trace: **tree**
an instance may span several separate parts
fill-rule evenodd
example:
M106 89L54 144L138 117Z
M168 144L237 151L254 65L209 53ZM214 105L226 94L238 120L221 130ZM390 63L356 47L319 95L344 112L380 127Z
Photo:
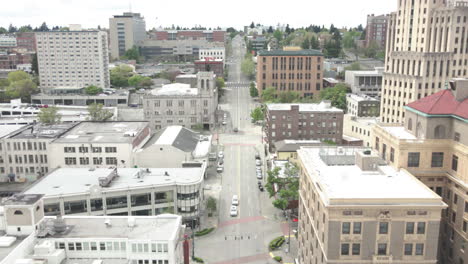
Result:
M272 102L276 99L277 93L276 89L273 87L268 87L267 89L263 90L261 97L263 103Z
M138 63L140 63L140 56L138 48L134 45L132 48L127 50L122 58L125 59L131 60L135 60Z
M300 101L300 95L298 92L292 91L284 91L286 92L282 92L278 93L277 97L278 97L280 103L291 103Z
M283 34L280 30L276 29L273 34L274 38L276 38L278 41L279 43L283 38Z
M216 80L216 86L218 90L219 90L225 87L225 82L223 78L221 77L217 77Z
M11 24L10 23L8 30L9 33L13 33L17 32L17 28L15 27Z
M343 110L346 110L346 94L348 90L348 87L344 84L339 83L341 84L338 84L334 87L328 88L322 91L321 90L320 97L322 100L330 100L332 105L333 106L339 108Z
M209 196L207 200L206 208L209 210L209 214L211 214L215 211L216 211L217 206L216 199L210 196Z
M252 80L255 74L255 65L252 59L252 55L250 54L246 54L241 64L241 69L242 73L248 78Z
M312 36L310 41L310 45L311 49L319 49L320 47L320 45L316 37L314 36Z
M94 103L88 106L89 120L92 121L103 122L109 120L113 115L113 114L110 110L106 109L104 109L102 104L96 104Z
M301 47L303 49L310 49L310 43L309 38L305 37L304 41L302 42Z
M50 106L52 107L45 108L41 108L38 114L38 118L40 123L47 125L51 125L55 124L60 123L61 119L61 115L58 112L58 108L55 106Z
M298 169L296 165L289 163L285 165L283 176L279 178L280 168L276 166L274 169L267 172L268 174L266 188L269 193L270 197L276 196L273 205L277 208L283 210L287 209L289 205L290 201L297 200L299 196L299 184Z
M255 86L254 82L251 82L250 85L250 96L253 97L257 97L258 95L258 91L256 87Z
M369 58L375 58L377 54L377 52L381 49L376 41L371 41L368 46L368 47L364 49L364 55Z
M256 122L257 121L264 120L264 113L261 107L257 107L253 110L252 110L251 114L251 118Z
M37 85L33 81L30 76L30 75L23 71L15 71L9 73L7 79L9 84L5 91L7 98L20 98L27 101L30 99L30 95L37 90Z
M144 77L140 75L134 75L128 79L128 82L129 86L134 87L138 89L143 87L147 88L152 86L153 85L153 81L148 77Z
M290 30L289 24L287 24L285 30L286 33L289 34L291 33L291 28Z
M34 53L32 57L31 65L31 69L33 73L37 75L39 74L39 70L38 63L37 53Z
M49 31L49 29L46 23L47 22L43 22L40 27L39 30L40 31L42 32Z
M133 77L133 70L130 66L126 65L119 65L111 70L110 73L110 80L112 85L116 87L128 87L129 83L128 84L128 80L132 75Z
M3 27L0 27L0 34L5 34L9 32Z
M251 30L252 29L255 28L255 25L253 21L250 25Z
M25 25L27 26L23 26L19 28L18 32L32 32L33 30L31 26L29 25Z
M85 93L89 95L96 95L100 93L102 93L103 89L94 85L91 85L85 88Z
M269 26L268 30L266 31L271 34L271 33L275 32L274 31L272 26Z

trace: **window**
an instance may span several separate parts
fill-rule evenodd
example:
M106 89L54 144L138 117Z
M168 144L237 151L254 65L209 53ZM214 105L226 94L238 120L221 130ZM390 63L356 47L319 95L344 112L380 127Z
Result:
M65 157L65 164L68 165L76 165L76 158L74 157Z
M391 147L390 152L390 161L393 162L394 162L394 149L395 148Z
M361 234L361 229L362 223L360 222L354 222L353 225L353 234Z
M342 225L342 234L350 234L350 222L343 222Z
M106 165L117 165L117 158L115 157L106 157Z
M466 234L467 230L467 221L463 221L463 225L462 228L463 232L465 232Z
M100 147L92 147L92 152L95 153L101 153L102 152L102 148Z
M409 256L411 256L413 253L413 244L409 243L408 243L404 245L404 255Z
M89 165L89 158L87 157L80 157L80 165Z
M408 167L419 167L420 155L420 153L418 152L409 152L408 155Z
M452 157L452 170L457 171L458 167L458 156L454 155Z
M388 222L380 222L379 225L379 234L388 234L388 230L389 224Z
M358 243L353 243L352 246L352 255L360 255L360 244Z
M93 157L93 164L96 165L101 165L103 162L103 158L101 157Z
M14 213L14 215L23 215L23 212L20 210L16 210Z
M341 255L349 255L349 244L345 243L341 244Z
M91 251L97 251L97 243L95 242L91 242L90 246L91 244Z
M88 153L88 147L79 147L79 153Z
M406 225L406 234L414 234L414 230L415 224L414 222L407 222Z
M415 255L423 255L424 251L424 244L422 243L416 243L415 250Z
M441 167L443 166L443 162L444 154L443 152L433 152L432 154L431 167Z
M105 152L108 153L116 153L117 152L116 147L105 147Z
M379 243L378 245L377 254L380 255L386 255L387 253L387 244L385 243Z
M417 234L425 234L425 230L426 224L425 222L418 222L417 227Z
M64 147L64 152L67 153L75 153L75 147Z

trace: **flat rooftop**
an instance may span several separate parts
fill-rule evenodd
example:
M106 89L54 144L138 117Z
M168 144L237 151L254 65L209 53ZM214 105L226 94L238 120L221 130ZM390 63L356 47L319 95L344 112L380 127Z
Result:
M355 77L358 76L382 76L383 72L378 70L371 70L369 71L350 71L348 72L352 72Z
M342 110L332 106L328 103L323 102L316 104L309 103L311 104L305 104L301 103L297 104L267 104L267 106L268 110L279 111L290 111L292 106L299 106L299 111L302 112L332 112L339 113L344 111Z
M62 124L49 125L45 125L39 124L35 125L31 125L17 133L10 135L9 138L21 139L40 138L55 138L59 136L67 131L76 125L76 123L60 123Z
M6 137L14 132L19 130L25 127L27 125L0 125L0 138Z
M205 166L200 167L180 168L118 168L117 173L118 177L115 177L107 187L101 187L99 184L99 178L108 176L113 172L113 168L98 168L91 170L88 168L63 168L57 169L39 180L24 192L26 194L46 194L45 198L54 197L89 194L96 191L102 190L107 192L161 186L192 184L198 183L203 181L205 170Z
M191 88L189 84L178 83L175 83L171 84L163 85L162 88L156 89L151 90L151 94L157 96L177 96L179 95L194 96L198 95L198 89L196 88Z
M380 165L376 171L362 171L355 163L355 153L364 149L354 148L340 148L332 147L328 148L312 147L304 147L297 151L309 175L322 192L328 205L365 204L371 204L376 205L380 204L391 205L411 204L412 205L435 205L439 206L443 205L441 198L413 176L404 170L397 171L392 167L385 165Z
M62 233L56 233L47 237L56 238L121 238L137 240L137 239L146 240L157 240L161 241L178 240L179 232L182 222L182 217L177 215L167 214L162 214L155 216L104 216L64 216L63 220L68 229ZM46 217L46 227L53 228L55 217ZM129 226L130 220L134 220L134 227ZM107 226L105 223L106 220L111 223Z
M380 101L376 99L366 95L352 94L346 94L347 98L350 98L354 100L359 102L362 101L373 101L378 102Z
M82 122L74 127L53 142L57 143L131 143L138 134L148 126L148 122L129 122L122 121L118 122Z
M395 137L399 139L406 140L416 140L417 138L417 137L410 133L402 126L381 126L383 130Z
M273 50L269 51L263 50L264 51L259 51L258 55L261 56L323 56L323 53L318 50L307 49L305 50Z
M2 201L3 206L4 205L30 205L35 203L41 199L44 195L42 194L34 194L30 193L32 194L15 194Z

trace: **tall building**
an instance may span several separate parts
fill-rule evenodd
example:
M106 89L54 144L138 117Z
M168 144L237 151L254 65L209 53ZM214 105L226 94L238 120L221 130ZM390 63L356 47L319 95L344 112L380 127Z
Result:
M377 124L374 129L373 147L388 164L398 169L406 169L441 197L449 207L443 212L440 233L439 263L468 263L468 257L466 253L468 240L468 132L468 79L453 81L453 90L446 89L439 92L406 105L406 113L404 126L392 124Z
M382 94L381 115L381 121L388 123L405 121L405 111L404 106L410 102L427 96L439 91L445 87L448 80L457 77L467 77L468 45L466 41L468 33L468 1L456 1L434 0L430 1L398 0L398 11L391 14L389 19L386 50L386 59Z
M19 49L23 49L28 52L36 52L36 45L35 36L35 32L18 32L16 34L17 48Z
M275 88L278 92L293 91L298 92L303 97L312 97L318 94L322 88L323 68L323 63L324 57L322 53L316 50L272 50L270 51L260 51L258 55L257 64L257 87L260 97L264 90L271 87Z
M441 212L447 205L443 203L441 198L404 169L398 171L387 165L375 154L355 147L305 147L298 150L300 166L298 252L298 264L318 263L322 264L377 263L399 263L403 264L418 263L437 263L437 253Z
M226 38L226 30L165 30L157 29L153 34L152 38L158 40L187 40L189 39L194 40L198 40L203 39L212 42L225 42Z
M146 24L144 18L138 13L124 12L123 15L116 15L109 19L110 51L112 59L117 59L125 54L126 51L134 46L140 46L146 37Z
M65 87L74 88L80 88L93 85L103 88L110 88L109 56L107 34L106 32L97 30L82 30L78 25L76 28L71 27L69 31L59 31L37 32L36 37L37 54L39 71L40 85L43 90Z
M388 16L388 15L373 16L375 15L373 14L367 16L366 37L366 46L369 47L372 43L376 43L379 47L384 48L385 48L387 32Z

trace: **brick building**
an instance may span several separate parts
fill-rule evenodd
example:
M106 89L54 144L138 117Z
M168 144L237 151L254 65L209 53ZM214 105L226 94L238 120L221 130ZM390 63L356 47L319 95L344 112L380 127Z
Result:
M32 54L27 54L17 53L13 52L15 53L10 53L0 54L0 69L17 69L18 64L30 64L32 60Z
M323 141L327 140L335 142L339 144L342 142L343 114L343 110L331 106L330 102L324 101L318 104L267 104L266 121L265 129L267 142L272 146L275 142L287 139L302 140L318 140Z
M224 75L224 71L223 60L217 59L209 59L207 58L203 60L198 60L194 62L195 68L195 73L202 71L207 72L211 71L215 73L217 77L223 77Z
M200 39L205 39L209 41L216 42L225 42L226 35L226 31L222 30L158 30L152 33L155 35L151 36L157 40L182 40L191 39L195 40Z
M258 55L257 64L257 88L260 96L264 90L270 87L274 87L278 92L293 91L300 93L301 97L312 97L320 92L322 88L323 68L323 62L324 58L322 52L315 50L273 50L271 51L260 51Z
M367 16L366 39L366 47L370 47L368 46L373 42L378 43L376 44L380 46L378 47L384 48L386 43L387 29L387 25L389 16L387 15L374 16L374 14Z
M17 48L19 49L26 50L24 51L31 52L36 52L36 40L35 33L33 32L19 32L16 34Z

